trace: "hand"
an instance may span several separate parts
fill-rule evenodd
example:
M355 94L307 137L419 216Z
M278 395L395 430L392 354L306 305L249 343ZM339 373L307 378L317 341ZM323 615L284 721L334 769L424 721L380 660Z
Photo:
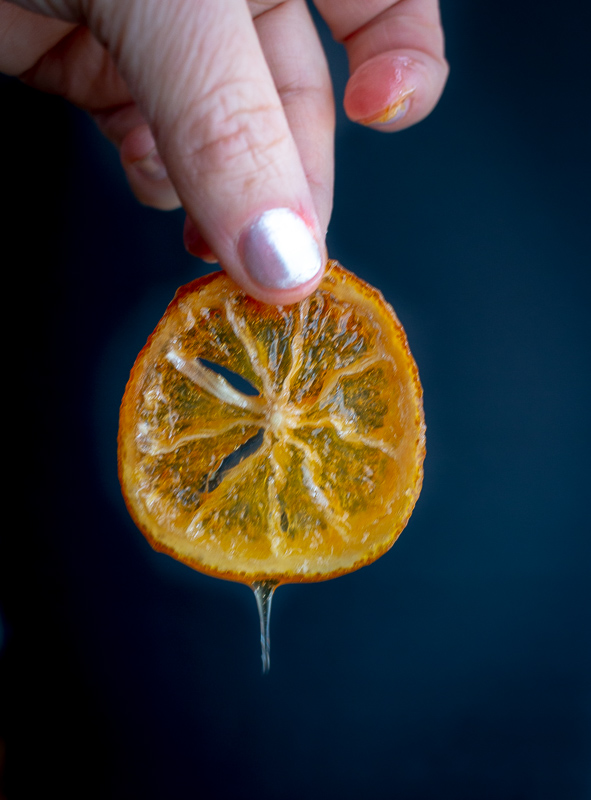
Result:
M319 284L326 255L324 241L332 206L334 109L331 84L325 57L304 0L59 0L19 0L18 5L0 0L0 71L17 76L34 87L63 96L92 114L102 131L117 145L132 190L144 204L168 210L182 204L187 214L184 242L192 254L220 263L248 293L266 302L286 304L303 298ZM437 0L316 0L316 5L337 40L346 44L351 74L343 101L350 119L386 131L400 130L424 118L437 102L447 77Z

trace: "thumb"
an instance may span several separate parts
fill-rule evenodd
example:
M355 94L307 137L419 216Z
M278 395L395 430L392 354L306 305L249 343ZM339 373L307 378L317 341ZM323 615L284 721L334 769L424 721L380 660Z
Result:
M113 0L99 0L89 5L88 25L109 50L152 131L158 150L187 214L227 272L252 296L280 305L297 301L311 292L320 280L325 259L324 237L317 218L308 182L245 0L130 0L124 4Z

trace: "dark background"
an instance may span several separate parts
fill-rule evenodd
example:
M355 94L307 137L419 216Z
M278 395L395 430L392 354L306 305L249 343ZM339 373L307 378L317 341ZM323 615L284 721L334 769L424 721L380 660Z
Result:
M589 187L590 91L588 7L528 1L510 3L443 2L451 75L444 97L430 119L403 133L386 137L338 119L335 211L329 233L330 254L382 290L404 323L424 384L428 442L424 489L410 524L392 551L371 567L329 583L280 588L273 604L271 673L261 677L255 601L247 588L205 577L151 550L127 516L116 480L117 409L133 360L179 285L210 269L182 250L182 212L164 214L138 206L123 181L116 154L83 114L7 79L1 81L2 261L8 285L4 303L4 436L10 483L5 485L1 562L1 750L6 799L37 798L200 798L430 800L588 800L591 796L591 725L589 456L590 220ZM347 64L339 47L327 42L339 103Z

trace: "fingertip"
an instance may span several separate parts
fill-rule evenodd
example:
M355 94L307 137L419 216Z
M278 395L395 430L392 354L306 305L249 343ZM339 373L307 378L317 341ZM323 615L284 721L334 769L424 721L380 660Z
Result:
M210 264L215 264L218 260L196 226L192 222L189 217L186 217L184 225L183 236L184 245L187 251L192 255Z
M120 157L130 185L138 200L144 204L162 210L173 210L180 206L179 197L170 180L165 166L157 151L153 136L148 125L144 124L134 128L127 133L121 142L120 151Z
M302 237L303 232L298 223L288 222L286 231L285 218L289 219L290 215L300 220L299 216L285 208L262 213L239 237L239 268L221 265L249 295L265 303L280 306L293 304L303 299L315 290L323 277L324 267L328 259L325 246L317 246L318 258L313 246L300 240L306 240L308 232ZM193 255L210 264L215 264L218 260L209 247L195 224L187 217L184 224L183 237L185 248ZM282 223L277 221L277 211L282 212L278 215L284 218ZM294 229L299 242L293 239Z
M421 53L421 59L392 50L374 57L364 63L353 73L346 87L344 102L345 110L351 121L386 132L400 130L418 122L430 113L440 96L447 76L447 64Z
M292 304L301 300L313 292L321 280L328 257L324 240L319 234L317 225L306 222L302 216L288 208L266 210L260 214L238 234L236 248L237 258L227 262L220 262L221 267L251 296L265 303L280 306ZM218 263L217 258L192 220L187 216L184 223L183 238L185 247L189 253L208 263Z

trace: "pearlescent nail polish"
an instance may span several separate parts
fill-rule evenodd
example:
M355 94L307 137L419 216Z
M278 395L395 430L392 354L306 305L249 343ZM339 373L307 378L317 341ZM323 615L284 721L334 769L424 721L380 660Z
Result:
M303 219L289 208L279 208L266 211L259 216L243 234L241 245L241 252L246 270L254 281L262 286L277 289L287 289L297 287L314 277L322 267L322 256L318 245L313 235Z

